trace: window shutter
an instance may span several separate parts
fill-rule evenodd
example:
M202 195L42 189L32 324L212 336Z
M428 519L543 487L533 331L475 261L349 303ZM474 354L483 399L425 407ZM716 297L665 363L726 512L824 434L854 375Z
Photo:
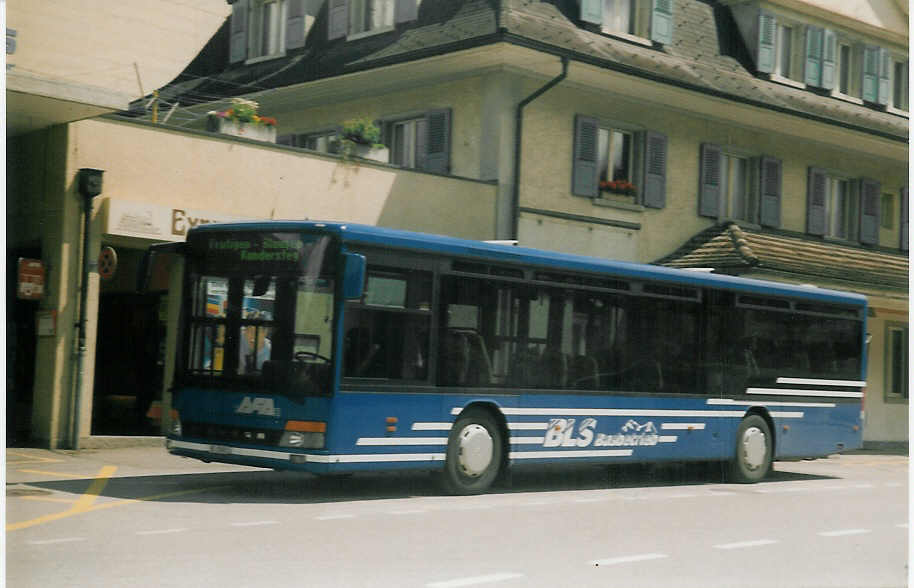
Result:
M759 29L756 66L758 71L766 73L773 73L776 56L776 20L774 16L763 12L759 14Z
M863 69L862 74L861 98L865 101L874 103L878 101L879 73L879 47L867 46L864 49Z
M822 83L822 59L823 29L819 27L808 26L806 32L806 51L804 80L807 85L820 87Z
M652 208L664 208L666 203L666 177L668 136L658 132L648 131L644 133L644 184L642 194L642 201L644 206Z
M881 105L887 105L890 91L891 61L889 53L885 48L879 48L879 77L878 86L877 103Z
M906 186L901 188L900 201L901 199L900 232L900 249L904 251L909 251L909 244L908 246L909 237L908 229L909 223L909 212L908 187Z
M837 40L835 32L826 28L824 31L824 40L822 64L822 88L831 90L835 87L835 83L837 55Z
M653 0L650 32L652 41L666 45L672 43L673 25L672 0Z
M425 170L430 172L444 174L450 173L450 123L451 113L450 109L430 110L426 115L426 151Z
M808 176L807 193L807 233L819 236L824 236L826 232L826 173L822 169L810 167Z
M305 46L305 0L287 0L287 14L285 39L286 49L293 49Z
M230 40L230 63L235 63L244 61L247 57L248 11L248 0L237 0L232 6Z
M760 224L767 227L780 228L780 216L782 185L782 163L779 159L765 156L760 159Z
M579 196L594 197L598 196L598 177L597 164L599 125L596 119L576 114L573 153L573 164L572 193Z
M715 218L719 217L721 193L721 175L722 155L720 147L714 144L704 143L701 148L700 188L699 193L699 215Z
M395 22L399 24L400 23L416 20L418 16L418 5L417 0L396 0L395 13Z
M580 13L580 20L598 25L602 25L603 21L603 0L581 0Z
M348 4L348 0L328 0L328 40L345 37L348 31L348 23L349 17Z
M860 242L864 244L873 245L877 245L878 243L881 186L879 182L862 178L860 181Z

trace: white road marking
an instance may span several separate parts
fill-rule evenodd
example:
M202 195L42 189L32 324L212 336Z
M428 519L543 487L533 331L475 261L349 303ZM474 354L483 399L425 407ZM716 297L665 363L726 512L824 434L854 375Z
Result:
M174 528L170 529L155 530L141 531L137 531L136 534L141 536L152 535L168 534L177 533L183 532L187 530L186 528Z
M483 584L488 584L523 577L523 574L515 573L498 573L488 575L462 578L445 581L433 582L426 585L429 588L457 588L467 586L471 586Z
M32 540L28 541L29 544L34 545L48 545L53 544L75 542L86 541L86 538L78 537L72 537L70 538L64 538L44 540Z
M232 526L237 527L264 526L280 524L278 521L268 520L264 520L262 521L239 522L231 523Z
M872 532L867 529L846 529L844 530L840 530L821 532L818 533L819 536L828 537L835 537L855 535L866 534Z
M760 540L755 540L723 544L714 545L714 548L724 550L748 548L764 546L779 543L775 540L764 539Z
M327 515L323 515L315 517L317 521L318 520L324 521L328 520L351 519L356 517L352 514L329 514Z
M428 509L405 509L401 510L397 510L389 511L389 514L398 515L421 514L428 512Z
M909 524L905 523L901 523L903 524L897 524L896 527L901 528L905 528L905 529L909 527Z
M648 554L642 554L595 560L589 562L590 565L599 567L600 566L609 566L627 563L631 563L661 559L669 557L667 554L650 553Z

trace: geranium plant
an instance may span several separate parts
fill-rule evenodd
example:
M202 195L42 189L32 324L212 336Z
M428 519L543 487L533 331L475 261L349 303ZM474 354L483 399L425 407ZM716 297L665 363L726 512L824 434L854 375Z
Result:
M261 124L268 126L277 126L277 120L272 117L262 116L258 114L259 104L255 101L237 97L232 99L232 106L224 111L212 111L207 114L221 118L243 123Z
M599 186L600 190L612 193L633 196L636 194L636 189L634 185L626 180L616 180L614 181L603 181L599 182Z
M381 149L385 147L380 141L381 135L380 129L372 122L365 118L355 118L343 122L340 134L339 148L339 152L345 159L349 159L353 154L357 145L368 146L374 149Z

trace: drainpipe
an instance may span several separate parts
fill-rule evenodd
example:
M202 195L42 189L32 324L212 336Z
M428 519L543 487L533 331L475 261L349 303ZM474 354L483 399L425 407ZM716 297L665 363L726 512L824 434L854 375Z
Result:
M512 239L517 240L519 231L521 151L523 112L524 108L531 102L565 79L567 74L569 59L565 56L561 56L562 72L542 87L527 97L518 104L516 111L514 166L514 174L512 192Z
M87 303L88 295L90 229L92 205L93 198L101 193L103 170L87 168L80 168L78 175L78 190L83 200L83 222L82 269L79 310L78 327L77 376L74 407L71 413L71 432L70 447L74 450L79 449L81 400L84 391L86 344Z

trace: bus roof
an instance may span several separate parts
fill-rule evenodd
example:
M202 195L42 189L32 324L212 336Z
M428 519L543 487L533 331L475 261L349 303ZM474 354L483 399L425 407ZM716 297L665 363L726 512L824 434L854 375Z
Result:
M865 306L867 298L863 295L821 288L809 285L799 285L672 268L662 266L622 261L459 238L433 234L334 221L300 221L277 220L273 221L249 221L200 225L192 229L191 233L217 231L297 231L302 230L323 231L336 235L345 243L359 243L433 254L443 254L482 261L510 263L589 273L606 274L625 278L658 280L673 284L794 297L826 302Z

